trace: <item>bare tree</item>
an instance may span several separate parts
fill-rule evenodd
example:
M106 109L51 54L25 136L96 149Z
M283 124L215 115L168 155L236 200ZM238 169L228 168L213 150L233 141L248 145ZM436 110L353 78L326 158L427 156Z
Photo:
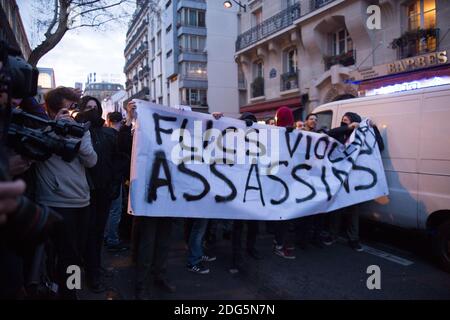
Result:
M99 28L113 22L122 22L126 20L130 17L136 2L131 0L40 0L34 1L35 25L40 43L33 49L29 59L29 63L36 67L39 60L59 43L69 29L70 30L85 27L90 27Z

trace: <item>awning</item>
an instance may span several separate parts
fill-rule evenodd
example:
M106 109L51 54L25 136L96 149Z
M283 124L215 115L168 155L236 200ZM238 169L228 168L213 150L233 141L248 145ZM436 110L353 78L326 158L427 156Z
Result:
M295 111L301 108L300 96L295 96L297 97L292 97L288 98L266 101L259 103L251 104L243 106L239 109L241 113L246 112L250 112L254 114L259 119L263 119L274 118L277 109L283 106L286 106L290 108Z

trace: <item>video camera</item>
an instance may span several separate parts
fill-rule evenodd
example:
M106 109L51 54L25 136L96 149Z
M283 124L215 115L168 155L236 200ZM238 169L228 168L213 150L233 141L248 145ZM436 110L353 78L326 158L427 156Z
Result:
M62 159L69 162L75 158L79 150L81 142L71 139L67 139L61 138L69 135L78 138L82 138L88 126L80 124L75 124L64 120L56 121L50 121L23 111L19 109L11 109L9 100L6 105L2 107L1 117L5 119L3 123L3 134L6 145L18 153L30 159L40 161L45 161L54 154L61 156ZM23 99L37 95L37 88L38 70L27 63L17 55L19 53L3 46L0 53L2 60L3 67L0 73L0 91L8 94L9 98L21 98Z
M11 98L27 98L36 95L37 89L38 71L19 56L21 52L8 48L4 42L0 42L0 181L7 181L11 179L9 175L8 160L4 147L7 146L13 149L18 153L32 159L39 160L45 160L54 153L62 156L67 162L75 157L80 145L79 141L75 142L50 135L50 131L55 134L81 136L84 129L80 125L42 119L19 110L12 110L11 103ZM18 207L15 213L10 216L7 223L0 228L0 234L8 239L13 239L12 243L18 243L17 239L26 239L36 243L44 240L53 224L62 220L58 214L47 207L36 204L23 196L18 199ZM29 122L33 122L34 129L26 126Z

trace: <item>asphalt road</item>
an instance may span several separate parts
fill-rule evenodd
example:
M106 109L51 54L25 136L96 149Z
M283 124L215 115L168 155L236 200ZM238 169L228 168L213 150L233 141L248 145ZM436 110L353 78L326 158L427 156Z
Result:
M229 271L231 260L231 241L221 239L212 250L217 257L216 261L208 263L211 271L208 275L199 275L188 272L185 266L187 253L182 237L181 221L177 221L172 248L169 254L168 271L167 275L177 287L177 292L172 294L162 292L155 288L152 291L154 299L213 300L244 299L248 300L281 299L297 300L318 299L443 299L450 299L450 274L444 272L434 263L426 240L416 234L363 224L361 230L361 235L364 252L353 251L342 238L334 245L322 248L311 246L304 250L296 248L296 260L287 260L272 254L272 243L273 237L262 228L258 237L257 247L264 259L257 261L247 257L244 272L232 275ZM85 289L80 294L81 299L134 299L134 270L130 257L130 251L115 254L105 253L105 266L113 271L113 277L105 279L110 290L101 294L94 294ZM367 268L374 265L380 269L380 289L368 290L367 285L368 274Z

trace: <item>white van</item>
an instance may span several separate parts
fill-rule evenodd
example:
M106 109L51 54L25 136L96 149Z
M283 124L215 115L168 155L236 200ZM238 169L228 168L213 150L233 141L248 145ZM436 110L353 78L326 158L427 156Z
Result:
M427 232L433 236L434 249L444 268L450 272L450 85L434 87L390 94L351 99L333 102L319 106L313 111L319 115L319 127L335 128L339 126L343 115L349 111L358 113L362 117L368 117L376 123L384 139L385 149L382 153L383 162L390 193L388 204L382 204L372 201L362 205L361 214L371 220L409 229L416 229Z

